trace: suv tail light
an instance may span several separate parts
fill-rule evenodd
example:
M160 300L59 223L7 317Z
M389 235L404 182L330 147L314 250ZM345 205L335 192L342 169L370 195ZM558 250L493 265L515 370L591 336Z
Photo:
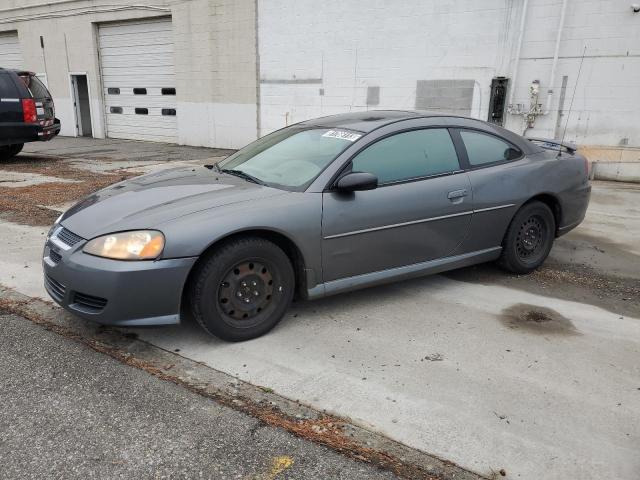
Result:
M23 119L25 123L37 123L37 116L36 107L34 99L22 99Z

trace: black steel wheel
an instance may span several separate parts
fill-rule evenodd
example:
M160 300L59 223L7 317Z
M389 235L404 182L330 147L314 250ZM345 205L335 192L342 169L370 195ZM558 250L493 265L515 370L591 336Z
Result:
M255 259L244 261L232 267L224 277L218 289L218 305L225 321L233 326L245 327L253 323L260 313L269 308L272 302L274 285L272 272L274 268L265 261Z
M190 293L191 307L193 315L203 328L211 334L228 341L241 341L257 337L269 331L281 320L293 297L295 280L292 266L286 254L276 244L260 238L242 238L224 244L220 249L201 261L196 270Z
M524 205L516 214L510 224L504 238L502 255L498 263L506 269L515 273L528 273L539 267L547 257L552 247L556 228L554 215L547 205L537 200Z

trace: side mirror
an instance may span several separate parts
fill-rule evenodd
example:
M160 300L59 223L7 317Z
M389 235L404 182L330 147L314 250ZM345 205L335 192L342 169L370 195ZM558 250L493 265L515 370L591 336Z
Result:
M378 180L377 176L366 172L352 172L343 176L337 181L336 186L337 190L341 192L350 192L376 189L378 185Z

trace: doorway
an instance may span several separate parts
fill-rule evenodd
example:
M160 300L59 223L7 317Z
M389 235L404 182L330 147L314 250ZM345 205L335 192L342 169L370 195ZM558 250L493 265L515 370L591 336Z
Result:
M91 115L87 77L85 74L77 74L71 75L71 81L76 127L76 136L92 137L92 132Z

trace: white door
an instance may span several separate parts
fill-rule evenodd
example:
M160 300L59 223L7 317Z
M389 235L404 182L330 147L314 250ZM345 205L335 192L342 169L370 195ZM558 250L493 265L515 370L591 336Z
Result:
M177 142L176 98L172 30L171 19L147 20L133 22L106 24L99 26L99 48L106 117L106 129L108 137L165 142Z
M23 69L23 62L17 32L11 32L9 33L0 33L0 67L11 69Z

